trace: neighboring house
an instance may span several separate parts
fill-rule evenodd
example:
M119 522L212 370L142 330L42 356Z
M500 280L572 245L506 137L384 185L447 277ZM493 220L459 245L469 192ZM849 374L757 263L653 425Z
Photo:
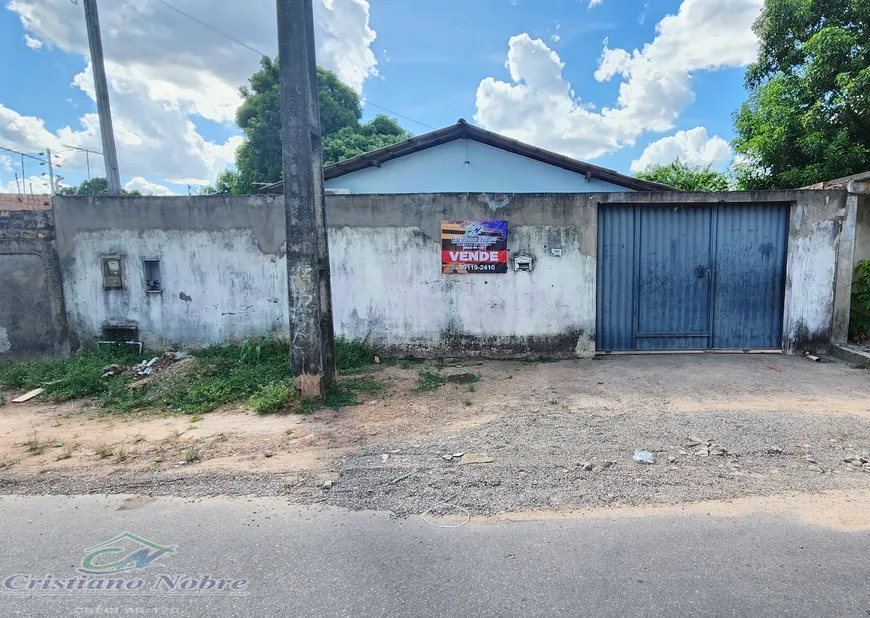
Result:
M324 168L324 188L333 193L366 194L445 193L576 193L674 190L667 186L639 179L520 142L469 124L461 118L456 124L374 151L357 156ZM278 182L263 188L265 193L283 193L283 182Z

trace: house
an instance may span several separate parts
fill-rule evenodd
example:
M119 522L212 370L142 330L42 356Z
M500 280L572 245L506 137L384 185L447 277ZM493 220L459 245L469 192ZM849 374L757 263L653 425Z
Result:
M349 194L478 193L576 193L674 190L664 185L639 179L530 145L469 124L462 118L456 124L324 167L324 186L327 192ZM283 193L283 181L264 187L264 193Z
M333 320L336 334L352 340L368 339L386 354L425 356L564 357L659 351L797 352L823 349L846 340L854 257L861 254L866 228L858 181L804 190L736 192L679 192L541 150L462 123L325 168ZM105 336L141 339L147 347L200 346L289 331L284 199L277 184L265 195L55 197L53 211L0 211L0 288L15 292L0 296L0 361L58 353Z

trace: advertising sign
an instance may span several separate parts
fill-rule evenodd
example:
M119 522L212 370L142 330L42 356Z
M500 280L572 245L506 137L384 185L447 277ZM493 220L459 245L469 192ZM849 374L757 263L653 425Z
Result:
M508 272L507 221L442 221L441 226L442 266L442 274L495 274Z

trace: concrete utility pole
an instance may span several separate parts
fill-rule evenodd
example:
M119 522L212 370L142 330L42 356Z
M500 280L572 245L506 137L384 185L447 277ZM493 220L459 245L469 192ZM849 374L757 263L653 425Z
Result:
M322 150L314 40L314 28L312 0L277 0L278 45L283 143L283 173L287 247L286 256L289 293L289 315L291 346L291 364L297 388L306 399L324 395L335 374L334 338L331 308L330 274L322 168Z
M107 83L105 72L98 14L96 0L83 0L91 58L94 76L94 82L101 132L108 190L108 195L121 195L121 188L118 163L114 137Z
M51 152L49 148L46 148L45 150L49 176L50 186L50 193L53 197L56 193L56 190L54 178L52 158Z

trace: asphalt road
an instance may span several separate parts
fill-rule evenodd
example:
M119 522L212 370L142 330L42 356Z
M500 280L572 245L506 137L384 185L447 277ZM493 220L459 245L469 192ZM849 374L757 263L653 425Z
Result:
M457 529L437 528L416 517L395 520L384 514L295 507L276 499L160 499L145 502L117 497L3 497L0 507L0 616L46 617L87 616L235 617L298 616L434 616L479 618L493 616L667 616L870 616L870 533L807 525L784 517L761 515L735 517L663 516L637 518L581 518L510 522L471 522ZM175 552L161 554L150 566L120 575L80 574L88 555L97 571L129 550L158 551L128 538L108 545L123 552L100 554L99 545L126 532L162 547L174 546ZM119 579L110 590L79 590L75 587ZM132 590L116 590L136 580Z

